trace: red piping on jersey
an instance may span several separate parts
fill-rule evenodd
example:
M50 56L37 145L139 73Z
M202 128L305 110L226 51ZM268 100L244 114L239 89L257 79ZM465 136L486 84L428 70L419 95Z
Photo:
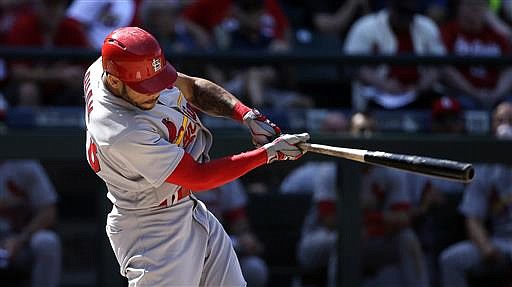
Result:
M165 181L196 191L212 189L238 178L253 169L266 163L267 161L267 154L265 149L262 147L251 151L221 158L204 163L199 163L194 160L190 154L185 153L177 167Z
M233 108L233 113L232 118L240 122L244 121L243 120L243 118L247 112L251 111L251 109L240 102L237 102Z

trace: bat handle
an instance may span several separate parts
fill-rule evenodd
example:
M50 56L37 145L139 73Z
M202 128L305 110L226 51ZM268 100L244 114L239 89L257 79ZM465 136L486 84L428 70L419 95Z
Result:
M455 161L419 156L395 154L377 151L367 151L364 157L365 162L409 171L443 178L465 182L470 182L473 178L475 173L472 165L468 163L463 163Z

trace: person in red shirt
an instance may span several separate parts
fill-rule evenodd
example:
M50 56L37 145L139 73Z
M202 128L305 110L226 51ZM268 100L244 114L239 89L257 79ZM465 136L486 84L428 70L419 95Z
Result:
M407 1L389 0L386 9L359 18L351 27L344 42L344 50L346 54L353 55L390 55L411 54L423 56L432 55L443 55L445 50L442 44L436 24L430 19L417 13L417 3L413 1ZM438 78L438 71L435 67L423 66L381 65L363 65L354 69L354 86L352 98L352 105L355 110L362 111L376 109L428 108L437 94L434 88Z
M80 82L85 69L81 63L63 60L55 61L40 60L28 61L16 61L9 62L10 76L17 90L15 102L22 105L59 104L79 104L81 100L81 86L76 84ZM12 27L7 33L5 41L8 46L50 49L55 48L86 48L90 47L87 37L79 23L65 16L65 2L56 0L44 0L34 5L33 9L28 10L17 18Z
M499 56L509 54L512 50L506 37L494 29L486 20L485 14L488 9L484 1L461 0L458 6L456 19L442 27L442 38L448 52L459 56ZM462 66L458 67L447 67L446 72L446 83L454 95L460 99L463 108L490 108L497 102L510 95L510 91L512 87L512 69L507 68L503 69L486 66Z
M202 31L199 43L209 43L212 49L225 50L287 51L290 47L290 32L288 20L276 0L199 0L192 4L183 11L183 15L189 28L194 31ZM254 106L260 108L272 105L272 99L276 97L271 91L270 86L281 95L282 91L275 88L285 81L280 81L281 69L285 73L286 67L263 66L237 67L229 69L209 65L207 69L207 77L223 85L232 93L239 95ZM307 99L294 100L291 101L295 103L304 101L309 104Z
M205 35L210 38L214 36L215 30L220 25L229 30L243 30L248 27L253 28L259 33L261 37L269 38L271 42L271 46L282 49L288 46L288 42L287 37L289 26L287 18L276 0L255 1L253 0L199 0L192 4L184 10L183 14L190 24L199 27L205 31Z

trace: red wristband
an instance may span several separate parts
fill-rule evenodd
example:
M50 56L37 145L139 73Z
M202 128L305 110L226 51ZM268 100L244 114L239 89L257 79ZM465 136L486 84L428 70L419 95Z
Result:
M237 102L234 107L233 109L233 113L232 118L240 122L244 121L243 120L243 118L247 112L251 111L251 109L240 102Z

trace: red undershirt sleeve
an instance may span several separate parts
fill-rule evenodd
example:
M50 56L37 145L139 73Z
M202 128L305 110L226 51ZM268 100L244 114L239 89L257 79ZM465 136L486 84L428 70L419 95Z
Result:
M200 163L194 160L190 154L185 153L179 164L166 180L166 182L178 185L194 191L199 191L211 189L220 186L241 176L253 169L266 163L267 161L267 154L265 149L262 147L251 151L217 159L204 163Z

